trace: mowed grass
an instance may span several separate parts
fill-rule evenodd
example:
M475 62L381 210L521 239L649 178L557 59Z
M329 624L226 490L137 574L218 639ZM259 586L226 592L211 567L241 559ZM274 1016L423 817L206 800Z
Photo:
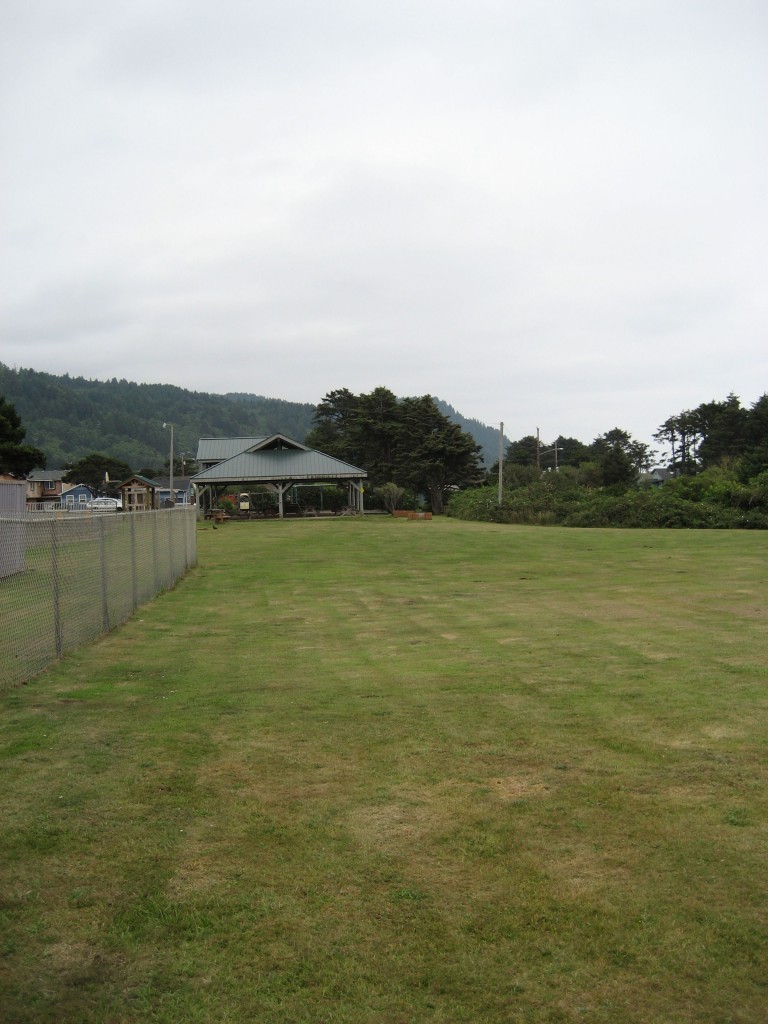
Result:
M519 1022L765 1022L768 1018L767 860L768 700L766 578L768 535L762 533L558 530L459 523L343 519L201 527L198 569L116 631L26 685L1 695L0 1018L3 1022L221 1022L377 1024Z

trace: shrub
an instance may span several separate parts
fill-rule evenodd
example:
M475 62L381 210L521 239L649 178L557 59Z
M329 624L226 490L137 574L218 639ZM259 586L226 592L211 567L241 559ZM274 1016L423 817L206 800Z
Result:
M657 490L609 488L591 489L574 485L572 481L560 480L554 474L535 483L504 492L499 505L497 488L488 487L460 492L452 497L447 510L449 515L467 520L535 525L559 525L588 528L763 529L768 528L768 511L762 498L768 487L768 479L755 487L745 487L733 478L725 479L715 474L695 485L667 486Z

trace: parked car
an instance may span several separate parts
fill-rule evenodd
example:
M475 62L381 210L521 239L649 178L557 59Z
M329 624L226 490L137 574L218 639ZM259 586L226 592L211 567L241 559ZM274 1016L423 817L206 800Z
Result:
M119 499L104 497L98 497L87 503L87 509L94 512L122 512L122 504Z

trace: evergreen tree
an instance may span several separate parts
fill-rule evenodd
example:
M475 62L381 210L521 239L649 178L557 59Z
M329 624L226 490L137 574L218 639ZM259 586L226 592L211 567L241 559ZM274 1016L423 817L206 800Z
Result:
M505 458L505 462L516 465L538 466L538 455L539 443L537 438L532 435L527 435L516 441L510 442L506 449Z
M353 447L353 436L359 409L359 399L347 389L338 389L327 394L315 409L314 418L314 426L306 436L307 445L334 457L347 461L352 461L351 454Z
M647 468L651 461L652 455L647 445L632 439L630 434L620 428L614 428L596 438L591 447L591 451L600 468L603 482L606 486L625 485L632 483L643 469Z
M749 415L748 411L741 407L739 399L732 393L724 401L703 403L693 410L692 417L695 421L699 440L696 453L697 459L702 469L719 464L726 460L738 459L745 450Z
M765 394L754 403L747 416L745 448L739 466L739 476L745 482L754 478L768 470L768 394Z
M354 395L347 388L330 392L317 407L314 428L306 438L309 445L366 470L369 476L369 486L375 487L393 482L428 495L433 512L442 512L445 491L450 487L476 483L481 474L478 455L479 449L473 438L440 412L431 396L398 399L387 388L379 387L369 394Z
M45 454L41 449L23 444L26 434L21 418L13 405L0 394L0 474L6 474L18 477L24 477L35 468L45 468L46 464Z
M403 429L401 433L400 477L416 491L428 495L432 512L438 514L443 512L446 493L449 488L459 488L479 484L483 475L480 460L480 448L473 438L440 412L430 395L417 398L406 398L401 401Z
M590 460L590 450L589 446L575 438L559 435L552 447L556 446L558 450L558 455L557 462L559 467L568 466L577 467L582 463Z
M87 485L94 493L111 495L116 493L118 484L132 475L131 466L121 461L99 453L92 453L68 466L65 480L73 484L82 483Z

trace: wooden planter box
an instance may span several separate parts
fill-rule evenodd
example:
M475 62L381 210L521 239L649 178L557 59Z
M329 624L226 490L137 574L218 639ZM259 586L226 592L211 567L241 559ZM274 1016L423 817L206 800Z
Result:
M397 510L392 513L395 518L405 518L411 520L432 520L432 512L421 512L401 510Z

